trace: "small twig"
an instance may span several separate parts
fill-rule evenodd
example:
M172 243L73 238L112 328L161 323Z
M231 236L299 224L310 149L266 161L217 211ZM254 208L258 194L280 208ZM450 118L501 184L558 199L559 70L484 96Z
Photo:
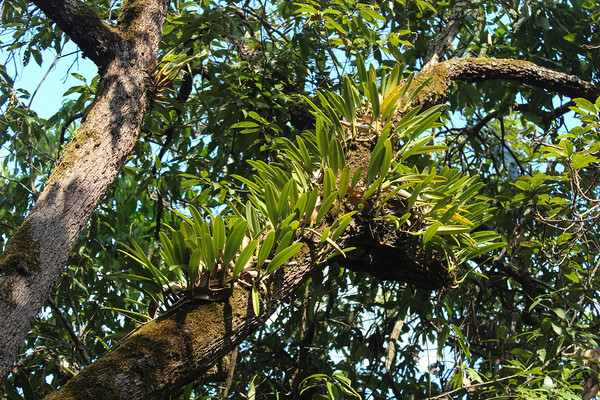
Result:
M45 74L40 81L33 93L31 97L28 105L27 108L30 109L33 101L36 95L40 88L52 69L53 69L59 59L62 57L60 53L58 53L55 57L50 66L47 70Z
M18 184L31 194L33 195L34 194L29 187L19 181L12 178L7 177L3 175L0 175L0 179L5 179L14 183Z
M16 230L18 228L7 223L3 222L0 221L0 226L6 227L12 230Z
M79 337L75 333L72 326L68 320L64 316L61 311L50 297L46 300L52 309L56 317L58 317L66 328L76 347L79 352L83 358L86 365L92 364L85 345L81 341Z
M230 367L227 375L225 393L227 393L228 394L233 382L234 374L238 356L239 349L239 345L235 347L235 348L230 354Z

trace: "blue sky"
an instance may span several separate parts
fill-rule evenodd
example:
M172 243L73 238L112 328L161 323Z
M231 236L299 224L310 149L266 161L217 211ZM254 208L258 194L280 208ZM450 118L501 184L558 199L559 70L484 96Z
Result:
M5 65L10 76L15 78L15 87L27 90L31 96L35 93L31 107L41 118L48 118L55 114L62 105L64 92L70 87L82 83L71 74L76 73L85 77L88 82L97 74L97 67L88 59L82 58L73 42L68 42L65 47L62 57L56 59L56 55L53 50L47 50L43 55L43 62L40 67L32 58L27 67L22 67L19 53L15 54L16 60L9 59L9 53L0 50L0 60Z

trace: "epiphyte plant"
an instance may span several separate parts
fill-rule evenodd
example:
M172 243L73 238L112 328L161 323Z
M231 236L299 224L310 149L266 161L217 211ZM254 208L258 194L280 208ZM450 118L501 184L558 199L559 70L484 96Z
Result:
M343 248L337 243L355 219L366 213L387 226L381 240L392 231L407 238L420 237L419 241L411 242L415 252L426 258L443 259L449 271L453 271L465 261L502 246L498 235L489 231L472 232L487 219L492 209L486 202L474 200L482 185L476 176L464 176L458 171L422 162L429 153L447 150L445 145L435 142L433 130L440 125L441 106L424 109L414 102L426 82L414 88L412 75L403 76L400 64L378 77L374 67L367 68L360 56L357 60L357 77L343 77L340 94L330 91L317 94L318 102L306 98L316 118L314 128L291 139L278 137L271 145L277 155L273 162L248 161L256 172L250 177L234 175L244 190L230 199L221 214L215 216L206 208L203 216L194 206L189 207L189 217L175 210L182 220L179 228L160 233L161 268L155 266L136 242L122 251L146 268L139 274L113 274L112 279L136 281L153 302L165 303L165 296L176 294L175 303L182 298L217 301L226 297L236 283L251 287L254 310L259 315L261 283L284 265L293 267L293 260L307 241L317 248L315 263L322 263L332 257L342 257L353 248ZM386 204L392 201L402 204L400 211L390 212ZM450 286L459 281L452 272ZM238 124L232 128L248 129L248 125Z

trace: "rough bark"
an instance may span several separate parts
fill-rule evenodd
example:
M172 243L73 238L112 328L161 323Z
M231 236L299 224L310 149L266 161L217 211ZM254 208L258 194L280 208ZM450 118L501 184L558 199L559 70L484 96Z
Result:
M575 76L552 70L524 60L484 58L471 58L467 57L440 62L427 69L423 70L416 75L411 86L415 89L429 78L429 83L421 91L417 97L416 103L422 105L426 108L435 104L440 104L446 101L450 86L457 82L478 82L490 80L511 81L541 89L547 92L554 93L572 98L582 97L593 102L600 96L600 88Z
M116 45L121 39L119 33L116 29L110 26L103 21L92 8L78 0L65 0L61 1L45 0L32 1L71 38L79 47L82 51L84 56L89 58L102 70L116 55Z
M281 270L266 282L267 291L261 294L261 314L255 317L249 290L237 285L225 301L217 302L187 303L144 325L134 332L104 358L97 361L83 370L62 388L48 396L46 400L59 399L65 400L86 399L108 400L163 399L169 398L185 385L196 380L208 371L247 336L257 329L308 277L317 266L304 250L304 256L298 264Z
M463 21L466 15L466 9L471 2L464 0L458 0L455 4L444 26L440 32L435 38L432 43L428 48L425 56L423 69L427 69L432 66L438 63L447 52L449 47L460 31L463 25Z
M164 0L126 1L122 12L128 17L115 28L106 27L81 1L70 0L66 1L34 1L42 10L47 11L63 31L72 33L72 38L99 66L102 76L95 101L86 119L80 127L77 134L64 151L55 170L31 211L4 253L0 257L0 319L3 323L0 329L0 382L1 388L10 371L19 347L57 279L75 242L101 199L133 149L145 113L151 100L153 90L152 75L158 52L168 1Z

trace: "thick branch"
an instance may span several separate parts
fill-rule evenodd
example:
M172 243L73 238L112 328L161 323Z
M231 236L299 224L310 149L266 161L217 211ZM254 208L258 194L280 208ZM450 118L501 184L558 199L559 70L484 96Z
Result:
M59 28L69 36L79 47L83 51L83 55L89 58L101 69L111 61L115 56L115 51L116 45L121 39L116 29L106 24L91 7L79 0L32 0L34 4L40 8L45 14L57 24Z
M227 301L195 304L188 303L143 326L128 337L115 349L104 358L90 365L73 378L61 389L48 396L46 400L105 399L109 400L165 399L187 384L196 380L239 344L245 337L253 332L305 281L316 266L310 261L312 257L305 257L303 262L277 274L268 282L269 294L262 293L261 298L266 299L261 306L262 311L259 317L254 315L249 290L236 286Z
M94 104L73 140L67 145L56 168L31 211L0 259L0 321L4 322L0 329L0 385L2 385L12 367L16 353L37 314L45 301L66 262L68 255L93 212L133 149L143 118L153 95L153 71L162 34L162 27L168 4L168 0L130 0L126 6L135 8L136 31L129 33L128 40L123 42L113 61L107 64ZM58 13L66 12L64 7L52 6L47 6ZM54 3L76 4L73 0ZM88 29L86 21L76 21ZM61 17L64 22L75 16Z
M512 81L542 89L546 91L574 98L582 97L594 102L600 95L600 88L575 76L545 68L528 61L508 59L478 58L461 58L441 62L426 70L421 71L413 80L412 87L415 88L430 78L430 81L417 97L417 103L427 107L445 102L448 94L450 85L456 82L478 82L492 80Z
M580 97L593 101L600 96L600 88L593 85L573 75L570 75L539 66L531 62L519 60L505 59L466 58L456 60L446 61L446 66L449 78L456 81L474 82L496 79L514 81L522 84L529 85L573 98Z
M104 358L87 367L58 391L50 395L47 399L163 399L189 383L195 381L262 324L279 307L283 304L317 267L314 252L303 251L296 258L297 264L281 270L266 282L267 293L261 294L263 312L258 318L254 315L248 289L237 286L226 300L221 302L194 304L188 303L141 327ZM428 289L437 289L455 284L455 275L448 270L445 260L420 251L420 239L411 235L397 232L380 220L376 221L368 214L353 220L338 242L343 247L359 247L345 257L338 256L337 261L341 266L358 271L364 271L382 279L410 282L413 286ZM390 201L384 213L403 215L406 211L406 203L401 199Z

